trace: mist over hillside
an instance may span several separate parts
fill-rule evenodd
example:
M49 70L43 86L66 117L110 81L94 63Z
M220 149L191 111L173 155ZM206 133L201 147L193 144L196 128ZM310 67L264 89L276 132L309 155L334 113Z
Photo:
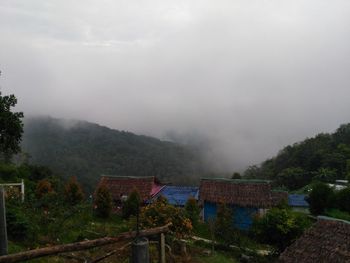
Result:
M80 121L57 119L49 117L34 117L25 119L24 132L22 146L23 152L29 153L29 161L35 164L46 165L66 177L77 176L87 189L93 189L101 174L129 176L157 176L161 181L180 184L195 184L207 170L197 151L187 146L146 136L138 135L124 131L115 130L92 123Z

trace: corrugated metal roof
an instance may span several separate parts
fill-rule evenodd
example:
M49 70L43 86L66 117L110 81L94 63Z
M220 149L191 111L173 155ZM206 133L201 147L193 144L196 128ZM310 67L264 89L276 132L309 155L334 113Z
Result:
M309 204L305 200L306 195L298 194L289 194L288 197L288 203L290 206L299 207L309 207Z
M189 198L194 197L197 201L198 199L198 195L199 189L198 187L178 186L165 186L157 195L157 196L161 196L160 195L164 197L168 200L169 204L179 206L184 206Z

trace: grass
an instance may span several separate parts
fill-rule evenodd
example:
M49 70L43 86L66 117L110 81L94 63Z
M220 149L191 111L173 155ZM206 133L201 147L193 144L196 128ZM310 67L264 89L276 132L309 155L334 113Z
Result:
M202 256L195 258L198 262L205 263L233 263L238 262L238 261L231 257L229 254L216 251L218 252L214 252L211 256Z
M326 215L334 218L350 221L350 213L338 210L339 209L330 209L326 211Z

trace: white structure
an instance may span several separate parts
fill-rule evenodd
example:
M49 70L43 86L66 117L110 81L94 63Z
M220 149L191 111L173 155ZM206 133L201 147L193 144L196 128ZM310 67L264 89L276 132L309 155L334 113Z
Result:
M0 184L0 186L9 187L11 188L17 186L18 188L18 185L21 189L21 198L22 202L24 202L25 190L24 180L22 178L21 183L10 183Z

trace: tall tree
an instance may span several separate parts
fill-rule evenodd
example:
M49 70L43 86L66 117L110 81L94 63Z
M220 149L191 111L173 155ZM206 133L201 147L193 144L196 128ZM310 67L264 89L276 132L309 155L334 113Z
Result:
M7 96L3 96L0 90L0 160L7 162L11 160L12 155L20 151L20 143L23 131L23 122L22 124L23 112L13 112L12 109L17 103L16 97L12 94Z

